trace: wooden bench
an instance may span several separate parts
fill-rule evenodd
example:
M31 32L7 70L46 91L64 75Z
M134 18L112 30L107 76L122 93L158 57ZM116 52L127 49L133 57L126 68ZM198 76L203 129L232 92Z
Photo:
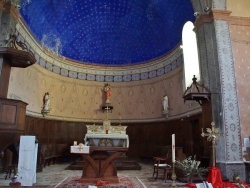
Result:
M59 159L63 160L65 158L69 157L70 153L70 145L66 144L56 144L56 149L54 155L54 159L55 161L53 162L56 162L56 160L61 160Z
M50 144L48 145L43 145L43 149L42 150L44 158L44 167L49 166L52 164L55 164L60 158L64 157L68 157L70 153L70 146L67 144L53 144L55 145Z
M53 158L53 145L51 144L47 145L43 145L42 151L43 153L44 159L44 163L43 167L50 166L51 163Z

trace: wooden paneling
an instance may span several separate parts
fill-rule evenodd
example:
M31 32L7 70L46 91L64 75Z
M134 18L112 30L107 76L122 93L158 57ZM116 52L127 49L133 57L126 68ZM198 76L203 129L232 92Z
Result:
M205 155L203 148L203 139L200 135L202 126L202 115L200 115L172 121L151 123L126 124L127 128L127 133L129 137L129 149L127 153L128 157L138 157L136 158L145 157L152 157L166 154L166 151L162 148L167 148L167 146L171 146L171 135L174 134L176 135L176 146L181 147L186 156L192 155L196 155L197 157ZM85 123L81 122L73 122L42 119L44 118L26 117L26 127L25 131L27 134L36 135L40 143L45 144L65 144L72 145L75 140L78 143L83 143L84 138L87 131Z
M5 124L8 125L8 124L10 125L14 125L15 123L16 118L17 106L15 105L4 104L1 106L0 117L0 122Z
M86 133L86 127L84 123L78 122L72 122L53 120L49 120L41 118L31 117L27 116L26 121L25 133L31 135L35 135L38 139L41 144L63 144L61 143L69 144L73 144L73 141L77 141L78 143L83 142L84 137ZM84 132L83 128L84 126L85 130Z
M9 83L9 79L10 75L11 67L5 60L4 58L3 60L2 67L0 64L0 97L3 98L7 98L7 95ZM0 63L1 65L1 61Z

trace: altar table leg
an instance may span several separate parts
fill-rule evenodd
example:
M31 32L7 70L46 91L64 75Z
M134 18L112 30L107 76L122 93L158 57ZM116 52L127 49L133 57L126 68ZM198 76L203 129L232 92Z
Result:
M118 183L119 181L117 174L116 166L113 164L114 159L122 154L122 152L114 152L111 156L108 152L104 151L99 151L97 152L93 152L89 155L83 155L83 159L84 158L86 162L84 168L83 166L83 171L82 176L80 180L82 182L96 183L99 180L106 181L109 183Z

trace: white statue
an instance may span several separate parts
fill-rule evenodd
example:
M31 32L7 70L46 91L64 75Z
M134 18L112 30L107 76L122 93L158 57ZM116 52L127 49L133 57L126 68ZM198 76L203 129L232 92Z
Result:
M49 92L46 92L43 98L43 103L42 112L43 116L48 114L50 111L50 101Z
M164 111L167 112L169 110L168 99L167 95L166 94L163 98L162 103Z

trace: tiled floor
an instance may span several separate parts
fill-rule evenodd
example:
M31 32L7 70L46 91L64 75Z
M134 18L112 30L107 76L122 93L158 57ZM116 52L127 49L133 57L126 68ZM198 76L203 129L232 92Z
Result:
M31 187L54 187L59 183L61 182L67 177L81 176L82 171L80 170L65 170L69 165L69 163L65 163L61 164L57 164L49 166L43 169L43 172L36 173L37 177L36 180L38 182ZM124 175L136 177L142 181L147 188L162 188L171 187L172 181L173 180L167 180L166 182L161 179L159 179L155 180L152 176L153 168L152 169L152 164L138 163L142 166L142 170L119 170L117 175L121 174L125 174ZM5 180L5 173L1 173L3 174L0 174L0 187L9 187L10 179ZM183 187L184 183L181 183L177 182L178 187Z

